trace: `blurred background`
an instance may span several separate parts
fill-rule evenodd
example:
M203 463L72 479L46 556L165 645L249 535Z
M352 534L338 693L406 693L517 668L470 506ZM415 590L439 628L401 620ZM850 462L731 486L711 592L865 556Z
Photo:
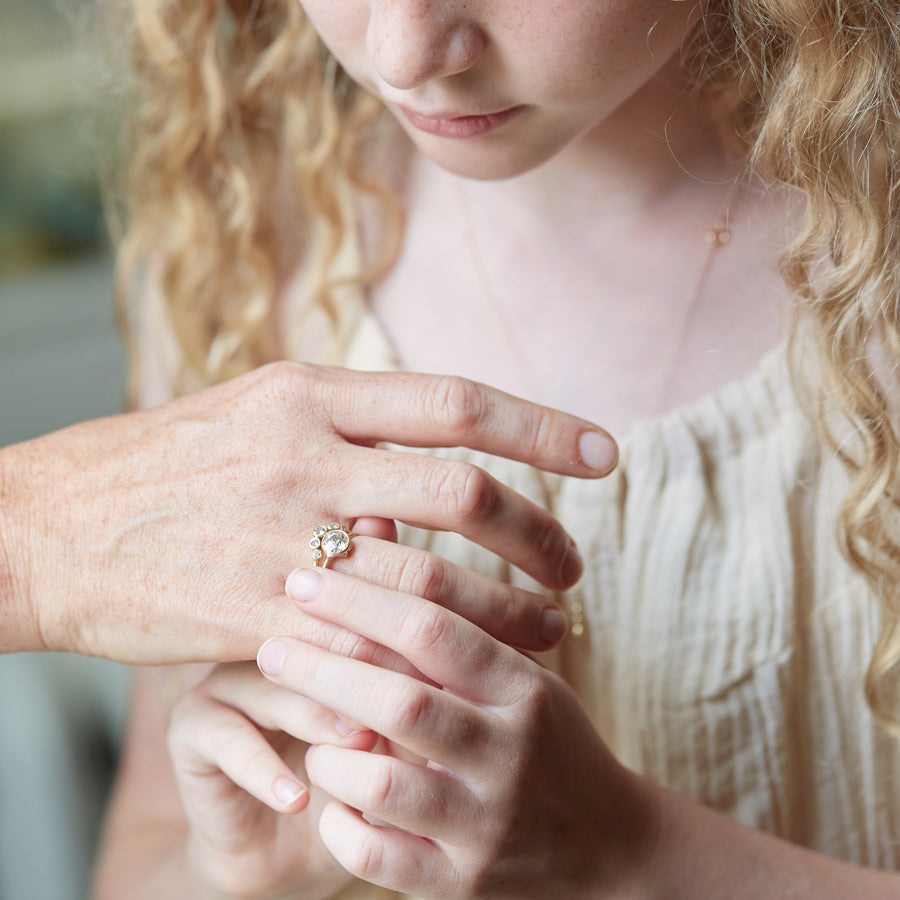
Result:
M0 447L26 440L81 420L121 411L126 363L112 320L112 262L100 208L87 60L90 56L76 22L91 0L0 0ZM0 655L0 900L78 900L88 897L89 874L105 798L114 767L127 699L128 671L107 661L52 654Z

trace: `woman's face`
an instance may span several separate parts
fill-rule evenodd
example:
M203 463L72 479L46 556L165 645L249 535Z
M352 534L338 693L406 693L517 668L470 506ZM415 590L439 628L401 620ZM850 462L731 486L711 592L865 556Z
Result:
M433 161L451 171L474 178L496 179L523 173L548 160L569 143L593 129L656 74L680 46L695 0L388 0L300 0L306 12L325 44L351 77L385 102L419 149Z

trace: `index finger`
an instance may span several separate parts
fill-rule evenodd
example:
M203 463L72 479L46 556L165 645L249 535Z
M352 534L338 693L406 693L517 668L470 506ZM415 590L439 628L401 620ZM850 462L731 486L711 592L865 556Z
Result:
M579 417L533 403L463 377L401 373L367 373L341 369L326 369L325 384L318 384L318 400L326 410L339 434L357 443L372 444L386 441L413 447L464 447L524 462L546 471L586 478L602 477L614 468L618 459L618 446L605 430Z

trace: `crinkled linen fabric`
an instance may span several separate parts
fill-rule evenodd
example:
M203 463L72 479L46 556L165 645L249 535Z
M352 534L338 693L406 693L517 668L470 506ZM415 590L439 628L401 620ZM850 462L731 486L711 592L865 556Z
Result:
M819 445L791 387L784 347L773 350L750 376L658 419L638 424L620 444L620 464L609 478L589 482L544 475L523 465L458 450L454 454L479 464L523 494L551 508L579 543L587 569L572 595L584 603L584 636L570 637L546 661L573 685L596 727L624 765L744 823L827 854L867 866L896 869L900 863L900 746L878 728L863 699L863 678L877 632L877 607L859 576L852 572L837 548L835 518L846 483L840 463ZM404 531L400 537L477 570L533 588L528 578L488 552L453 535ZM353 369L396 369L395 357L376 319L364 316L346 360ZM361 885L352 896L366 896Z

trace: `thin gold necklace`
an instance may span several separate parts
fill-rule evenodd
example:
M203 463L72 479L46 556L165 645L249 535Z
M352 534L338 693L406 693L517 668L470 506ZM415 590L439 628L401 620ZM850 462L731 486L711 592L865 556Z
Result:
M718 251L732 240L730 217L739 178L730 182L716 219L705 235L707 249L687 300L679 329L671 341L671 359L660 368L660 375L656 393L660 402L663 397L663 387L687 335L696 308L713 267ZM529 399L538 396L520 347L513 339L509 324L495 293L481 253L478 247L473 218L465 193L464 183L460 181L457 185L466 241L472 266L475 272L487 305L504 340L505 350ZM571 635L576 638L583 636L586 629L584 597L577 588L568 592L564 598L568 610ZM553 479L546 473L535 470L544 495L544 505L552 515L558 515L558 501L562 480L558 477Z

